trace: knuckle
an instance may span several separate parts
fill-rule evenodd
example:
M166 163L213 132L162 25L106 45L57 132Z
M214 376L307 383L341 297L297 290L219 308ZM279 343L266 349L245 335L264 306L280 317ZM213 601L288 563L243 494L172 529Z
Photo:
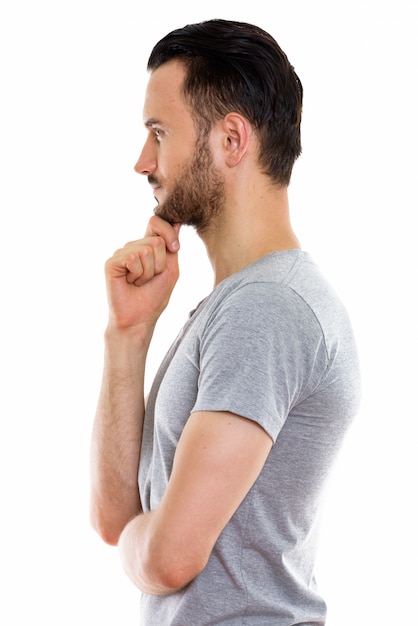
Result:
M155 243L157 251L161 251L165 250L166 246L166 244L164 240L161 236L157 236L155 239Z
M153 246L150 244L144 244L140 249L140 253L143 258L149 258L153 256L154 254L153 250Z

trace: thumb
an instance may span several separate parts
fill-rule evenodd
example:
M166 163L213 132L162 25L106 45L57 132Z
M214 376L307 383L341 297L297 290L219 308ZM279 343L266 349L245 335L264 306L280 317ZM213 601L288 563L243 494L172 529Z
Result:
M172 241L170 245L170 249L171 251L176 252L178 251L180 247L180 243L178 239L173 241ZM181 228L181 224L175 224L174 223L173 228L176 233L177 237L179 236L180 228Z

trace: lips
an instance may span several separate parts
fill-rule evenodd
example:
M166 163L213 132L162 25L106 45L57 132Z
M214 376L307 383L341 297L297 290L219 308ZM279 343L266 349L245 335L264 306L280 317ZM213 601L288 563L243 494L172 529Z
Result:
M160 189L161 189L161 185L157 184L155 184L151 185L151 186L154 198L158 201L157 195Z
M155 182L151 184L151 187L154 199L159 205L160 201L158 197L158 193L161 188L161 185Z

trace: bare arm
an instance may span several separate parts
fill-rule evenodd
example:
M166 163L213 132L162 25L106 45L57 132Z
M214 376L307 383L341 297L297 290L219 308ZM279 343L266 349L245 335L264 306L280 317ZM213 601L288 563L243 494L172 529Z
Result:
M108 544L116 545L124 526L141 511L137 480L144 412L144 377L146 356L157 319L166 306L178 276L178 230L157 217L152 217L144 239L129 243L122 249L117 251L106 263L106 279L109 307L109 320L105 335L105 352L102 384L93 429L91 448L91 524Z
M219 535L234 513L257 478L271 449L272 441L268 434L256 423L234 414L222 412L198 412L191 415L185 427L177 447L172 472L167 489L158 508L150 513L138 515L126 526L121 536L119 545L122 562L127 573L138 588L147 593L161 595L172 593L184 586L203 570Z

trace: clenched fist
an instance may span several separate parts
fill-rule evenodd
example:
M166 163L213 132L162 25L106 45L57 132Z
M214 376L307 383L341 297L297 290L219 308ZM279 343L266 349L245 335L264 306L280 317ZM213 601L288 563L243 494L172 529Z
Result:
M180 225L173 226L156 215L150 219L144 238L130 242L116 252L105 264L105 270L109 309L109 325L118 329L132 328L138 325L154 325L168 303L170 296L179 276L178 258L179 242L178 236Z

